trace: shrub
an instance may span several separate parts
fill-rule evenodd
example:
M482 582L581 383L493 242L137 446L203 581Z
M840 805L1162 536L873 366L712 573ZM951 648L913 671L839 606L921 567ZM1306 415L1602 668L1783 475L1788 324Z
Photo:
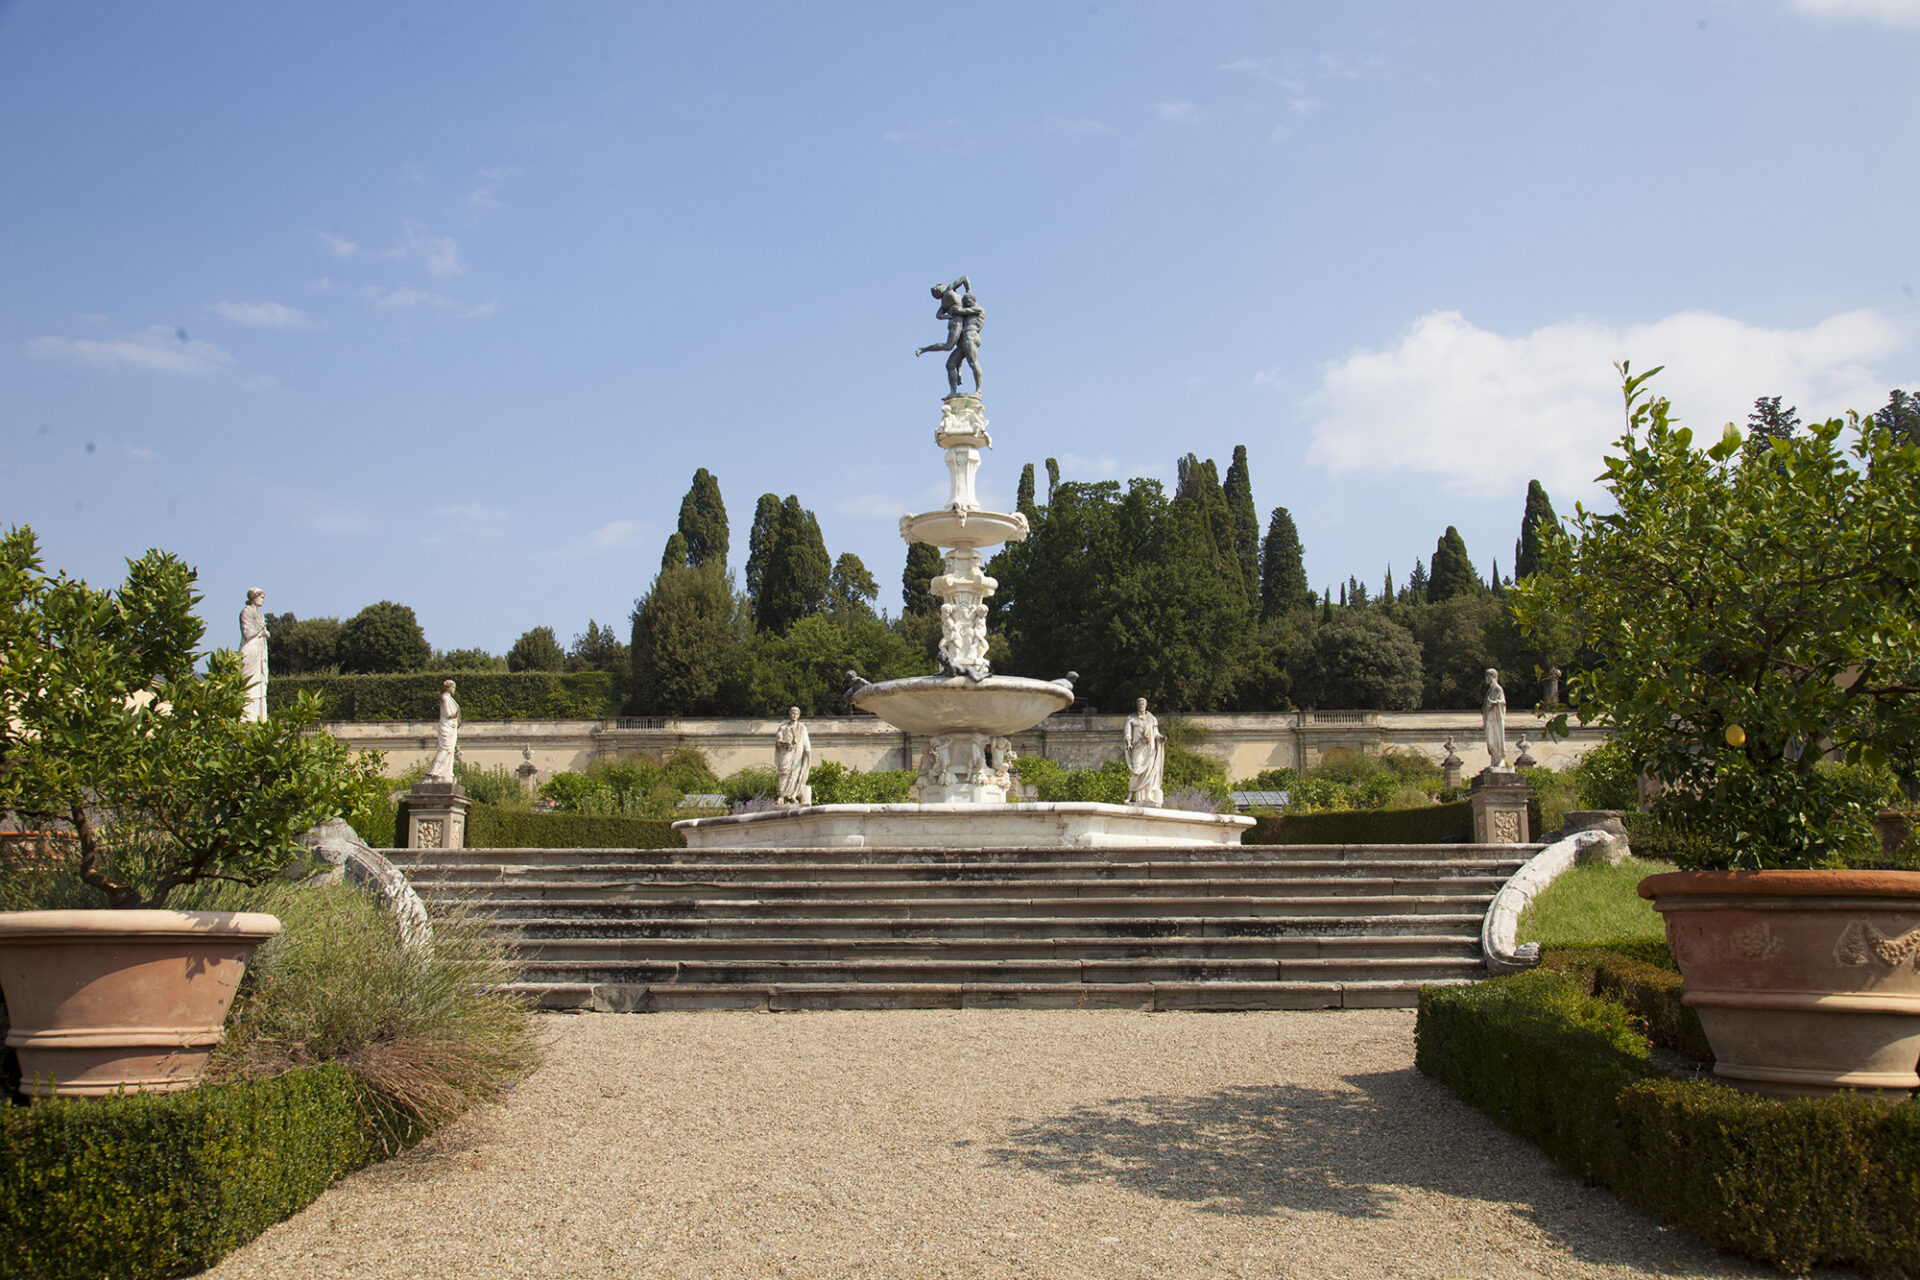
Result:
M1217 815L1223 811L1223 806L1210 792L1189 786L1167 793L1163 806L1168 809L1198 812Z
M1695 1010L1683 1003L1684 984L1663 939L1636 938L1594 947L1555 947L1544 950L1542 968L1576 975L1587 992L1623 1006L1640 1020L1649 1041L1702 1063L1711 1063L1715 1058Z
M915 782L915 772L904 770L864 772L848 769L835 762L824 762L810 770L808 781L814 804L866 804L905 803Z
M365 607L341 627L337 652L341 671L352 674L372 674L416 671L423 667L432 654L414 611L409 607L386 600Z
M778 788L778 775L773 769L755 766L739 770L720 781L716 789L734 804L758 797L774 797Z
M1586 752L1569 771L1582 808L1632 811L1638 807L1638 770L1624 743L1609 739Z
M268 687L268 712L278 715L304 691L320 696L324 719L353 722L421 720L437 717L442 680L451 676L458 678L462 719L466 722L534 718L599 718L617 713L613 678L605 672L423 671L399 674L274 677Z
M685 840L673 830L671 820L655 818L595 816L572 813L540 813L499 809L490 805L474 804L468 814L466 845L471 848L587 848L656 849L685 847Z
M456 761L454 767L454 779L474 801L507 807L523 807L527 804L526 795L517 776L501 764L487 768Z
M1469 801L1407 809L1351 810L1256 815L1256 825L1243 836L1243 844L1417 844L1468 841L1472 836L1472 815Z
M1130 792L1130 776L1123 761L1111 760L1092 770L1070 770L1045 757L1023 757L1015 762L1014 770L1024 784L1034 787L1040 801L1049 803L1072 802L1126 803Z
M506 656L507 668L514 672L530 671L555 672L563 670L566 664L566 657L551 627L538 626L523 634L513 645Z

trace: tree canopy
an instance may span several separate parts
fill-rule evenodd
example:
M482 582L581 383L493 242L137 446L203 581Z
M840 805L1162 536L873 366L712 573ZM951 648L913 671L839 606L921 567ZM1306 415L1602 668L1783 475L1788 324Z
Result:
M518 638L507 654L508 671L562 671L566 665L565 652L561 649L552 627L541 626L530 629Z
M342 626L337 653L341 672L349 674L374 674L421 670L433 653L413 610L407 606L384 600L365 607Z
M729 552L729 529L726 511L717 479L703 466L695 472L688 492L683 498L679 512L677 532L684 542L685 563L690 567L716 566L724 570Z

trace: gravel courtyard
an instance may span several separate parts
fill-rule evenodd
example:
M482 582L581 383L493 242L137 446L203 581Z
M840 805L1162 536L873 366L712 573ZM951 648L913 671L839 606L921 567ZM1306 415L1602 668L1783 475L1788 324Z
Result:
M1411 1010L1236 1014L1028 1011L713 1013L542 1017L550 1059L504 1103L470 1114L402 1157L352 1176L207 1274L226 1280L435 1277L1479 1277L1777 1276L1655 1222L1573 1178L1414 1071Z

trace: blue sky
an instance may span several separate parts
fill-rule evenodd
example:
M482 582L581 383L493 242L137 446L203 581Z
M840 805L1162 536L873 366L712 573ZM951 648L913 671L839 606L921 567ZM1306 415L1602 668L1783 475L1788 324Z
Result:
M1010 506L1020 464L1057 456L1068 479L1171 477L1177 455L1249 449L1258 508L1291 508L1317 585L1405 572L1456 524L1481 568L1509 563L1530 476L1570 513L1621 423L1612 360L1670 366L1659 382L1685 420L1712 427L1779 393L1809 416L1880 406L1892 386L1920 389L1920 0L1666 0L1645 4L1115 4L286 5L4 4L0 20L0 523L33 525L50 565L104 583L151 545L199 566L213 640L227 644L247 586L265 587L270 610L346 616L383 597L413 605L435 646L504 649L527 627L619 623L649 583L694 469L716 473L732 516L736 567L757 495L794 493L819 514L830 551L860 554L899 608L898 514L939 505L947 478L932 440L942 378L929 284L967 272L985 309L986 407L997 441L980 474L983 498Z

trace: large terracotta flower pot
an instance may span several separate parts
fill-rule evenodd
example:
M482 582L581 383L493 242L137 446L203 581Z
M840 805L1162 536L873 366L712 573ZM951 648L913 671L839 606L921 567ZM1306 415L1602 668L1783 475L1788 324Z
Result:
M1685 1003L1695 1008L1715 1052L1717 1076L1743 1089L1774 1096L1820 1096L1843 1088L1902 1094L1920 1086L1920 976L1913 961L1920 950L1920 872L1782 870L1668 873L1647 878L1637 888L1664 916L1668 942L1685 980Z
M4 992L10 1026L5 1043L18 1053L25 1093L31 1096L101 1096L120 1091L168 1092L195 1086L210 1052L223 1039L222 1024L248 960L257 946L280 931L280 921L266 914L153 910L79 910L0 913L0 987Z

